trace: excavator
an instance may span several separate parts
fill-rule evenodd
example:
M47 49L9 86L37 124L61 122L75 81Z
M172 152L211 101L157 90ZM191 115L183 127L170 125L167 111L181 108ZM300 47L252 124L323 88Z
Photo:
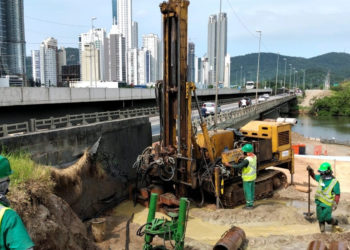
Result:
M294 160L291 145L291 124L282 122L270 121L253 121L249 122L238 130L234 129L208 129L205 119L201 115L195 84L187 81L187 41L188 12L189 0L169 0L160 4L163 25L164 79L156 84L156 95L160 116L160 141L146 148L138 158L134 165L140 178L144 185L143 190L146 194L137 198L145 200L149 198L149 194L155 192L160 195L160 203L169 207L179 205L178 197L191 197L200 201L198 205L202 205L205 201L215 200L218 207L231 208L245 202L242 185L241 173L232 167L233 163L238 163L242 158L241 147L248 143L253 145L257 160L256 199L268 197L276 190L287 184L287 175L275 168L287 169L293 177L294 171ZM192 126L192 99L195 103L200 117L200 132Z

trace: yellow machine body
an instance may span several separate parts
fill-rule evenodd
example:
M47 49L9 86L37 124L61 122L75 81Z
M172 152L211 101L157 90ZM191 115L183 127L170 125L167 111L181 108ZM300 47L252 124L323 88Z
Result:
M215 131L210 131L208 132L211 143L215 150L214 149L215 154L214 157L215 159L221 156L221 154L224 150L226 147L228 150L232 150L233 148L234 139L234 135L232 131L222 130L213 130ZM197 144L202 148L208 148L205 142L205 139L203 133L199 133L197 136Z
M240 131L244 136L252 138L263 139L267 139L271 140L271 145L272 153L276 155L278 154L278 160L282 161L292 158L291 144L291 124L285 123L281 123L270 121L251 121L241 128Z

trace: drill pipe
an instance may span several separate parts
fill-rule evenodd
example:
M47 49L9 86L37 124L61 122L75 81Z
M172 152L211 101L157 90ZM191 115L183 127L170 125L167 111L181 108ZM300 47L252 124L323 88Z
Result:
M225 232L221 238L216 244L213 249L214 250L235 250L240 249L240 248L246 241L246 237L245 233L241 228L237 227L232 227L232 228Z
M310 242L308 247L307 250L326 250L328 249L324 243L324 242L319 240L315 240L315 241Z

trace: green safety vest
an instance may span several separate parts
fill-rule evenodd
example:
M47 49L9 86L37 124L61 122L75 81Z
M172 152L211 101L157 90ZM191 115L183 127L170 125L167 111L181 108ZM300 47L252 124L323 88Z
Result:
M245 158L249 161L249 165L247 167L243 168L242 173L242 177L243 181L247 182L248 181L254 181L256 178L256 170L257 160L256 156L249 156Z
M328 187L323 190L322 191L323 182L322 178L320 178L318 188L315 195L315 199L320 201L326 205L328 206L332 206L334 202L335 196L334 192L333 194L332 192L333 188L334 188L338 181L335 179L334 178L328 186Z

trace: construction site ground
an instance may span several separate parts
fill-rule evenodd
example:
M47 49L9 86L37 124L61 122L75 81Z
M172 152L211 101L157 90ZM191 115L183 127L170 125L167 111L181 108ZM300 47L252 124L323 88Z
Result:
M185 245L185 249L212 249L224 232L234 226L242 228L245 232L249 242L246 249L307 249L308 244L314 240L322 240L329 244L332 240L345 241L350 245L350 162L336 162L336 176L340 182L341 192L341 199L338 208L333 214L339 221L344 233L331 233L331 226L326 226L326 233L321 234L314 214L312 224L304 218L304 212L307 212L308 204L307 200L308 194L302 191L307 190L307 176L306 167L310 164L316 171L322 160L318 159L296 157L294 181L296 185L290 185L286 188L276 192L272 198L256 201L254 210L243 210L241 206L231 209L216 209L215 204L207 204L202 208L197 207L192 203L188 218ZM105 215L107 226L105 241L97 244L100 249L141 249L143 244L143 237L136 236L137 229L146 222L148 209L140 205L134 206L131 201L126 201ZM322 144L328 151L328 155L336 155L349 156L350 148L345 146ZM312 148L317 141L307 139L297 134L293 134L293 143L304 143L307 148ZM311 212L315 212L314 195L317 183L312 180L311 207ZM155 244L163 245L163 239L156 239ZM157 213L157 217L165 217L165 214ZM171 245L167 242L167 246L172 250ZM288 173L289 183L290 178Z

